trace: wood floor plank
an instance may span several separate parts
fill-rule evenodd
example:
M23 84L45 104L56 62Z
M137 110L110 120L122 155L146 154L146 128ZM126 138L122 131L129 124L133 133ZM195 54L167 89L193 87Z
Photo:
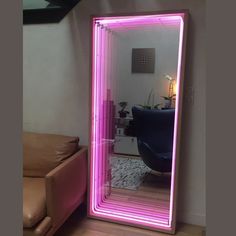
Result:
M142 229L130 226L123 225L92 219L86 217L86 207L82 205L72 214L60 229L56 232L55 236L165 236L169 234L161 233L149 230ZM203 227L184 224L178 224L176 236L203 236L202 232L203 232L204 228Z

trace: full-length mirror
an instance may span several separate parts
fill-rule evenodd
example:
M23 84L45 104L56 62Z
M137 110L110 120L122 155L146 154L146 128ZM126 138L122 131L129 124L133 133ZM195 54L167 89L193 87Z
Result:
M186 39L186 22L187 12L172 12L126 16L92 17L92 58L91 113L90 163L89 216L112 221L173 233L175 229L176 198L179 151L181 112L184 62L184 51Z

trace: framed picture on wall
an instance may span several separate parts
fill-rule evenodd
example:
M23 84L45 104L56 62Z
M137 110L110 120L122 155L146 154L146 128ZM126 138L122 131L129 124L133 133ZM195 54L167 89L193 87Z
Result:
M133 48L132 51L132 73L154 73L155 71L155 48Z

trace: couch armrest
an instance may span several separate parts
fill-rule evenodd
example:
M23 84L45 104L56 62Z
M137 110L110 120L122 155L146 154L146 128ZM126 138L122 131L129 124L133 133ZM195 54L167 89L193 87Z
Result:
M86 192L87 182L87 147L80 147L81 149L76 153L68 159L51 171L46 175L46 194L47 214L52 218L52 222L54 227L63 222L81 202L82 202Z

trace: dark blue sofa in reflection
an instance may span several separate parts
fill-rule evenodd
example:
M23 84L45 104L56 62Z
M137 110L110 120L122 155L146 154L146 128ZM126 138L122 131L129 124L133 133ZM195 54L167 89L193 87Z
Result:
M161 110L154 109L150 110L137 107L133 107L132 110L134 125L137 137L138 147L139 153L145 164L150 168L156 171L161 172L171 172L173 143L174 125L175 109Z

